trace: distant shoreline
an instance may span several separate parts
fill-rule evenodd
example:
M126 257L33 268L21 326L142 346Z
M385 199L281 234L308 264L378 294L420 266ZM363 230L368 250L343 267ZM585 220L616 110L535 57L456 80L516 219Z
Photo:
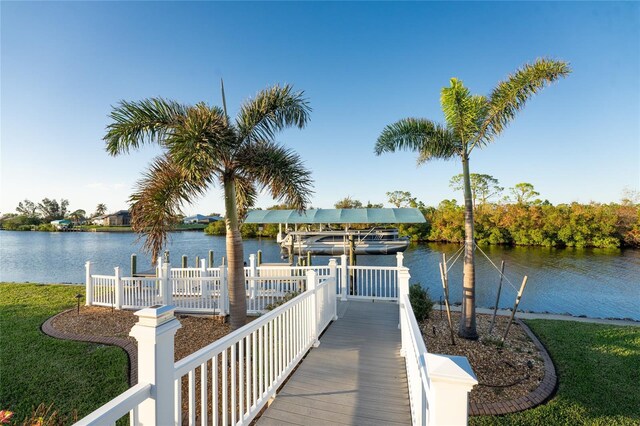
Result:
M0 229L1 231L31 232L58 232L62 233L87 232L123 233L134 233L133 229L129 226L107 226L85 227L81 224L80 227L74 227L67 229L52 230L48 229L39 229L35 228L27 230L23 229ZM203 231L206 227L206 225L198 224L180 224L174 229L170 230L170 232L180 232Z

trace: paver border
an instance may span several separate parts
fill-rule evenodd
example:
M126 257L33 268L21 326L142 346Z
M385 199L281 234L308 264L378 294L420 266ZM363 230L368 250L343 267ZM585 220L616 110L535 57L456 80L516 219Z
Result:
M53 326L53 322L57 317L75 309L73 308L61 312L47 319L41 326L41 331L48 336L64 340L68 340L85 342L96 343L119 347L125 350L128 356L128 363L129 383L130 387L137 385L137 345L133 342L122 338L114 337L107 337L91 335L78 334L60 331Z
M544 361L544 378L538 387L533 391L524 396L511 400L485 404L481 403L470 403L469 410L469 414L473 416L490 415L503 415L523 411L537 406L549 400L554 394L557 389L558 380L555 367L551 358L544 345L522 320L515 318L514 320L531 339L540 352Z

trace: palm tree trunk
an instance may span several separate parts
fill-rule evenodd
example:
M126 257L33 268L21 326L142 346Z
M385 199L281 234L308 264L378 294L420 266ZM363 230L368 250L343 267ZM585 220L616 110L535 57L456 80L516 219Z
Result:
M458 334L461 338L476 340L478 336L476 329L475 304L475 275L474 252L474 233L473 204L470 181L469 164L469 158L466 152L462 159L463 169L464 193L465 209L464 213L465 225L465 239L463 277L463 287L462 308Z
M244 276L243 248L241 235L239 229L239 225L236 202L235 181L230 177L225 177L224 182L225 203L226 243L226 250L228 261L228 275L230 314L230 325L233 331L245 325L246 321L246 294Z

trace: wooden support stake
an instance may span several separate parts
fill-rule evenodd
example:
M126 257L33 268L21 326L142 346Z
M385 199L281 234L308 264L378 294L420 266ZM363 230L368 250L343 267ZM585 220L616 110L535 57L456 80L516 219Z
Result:
M502 338L503 343L505 341L509 331L510 327L511 324L513 320L522 296L524 290L527 282L528 277L526 276L525 275L519 291L517 295L513 310L508 323L504 334Z
M497 313L501 293L501 289L503 280L505 263L502 259L501 264L500 277L498 290L492 318L488 333L490 336L494 326L495 320Z
M446 269L446 262L443 267L443 263L439 263L440 273L444 291L444 297L447 316L450 332L451 344L455 346L455 340L453 327L451 317L451 313L449 304L448 285L448 279ZM443 254L443 260L447 261L445 260Z

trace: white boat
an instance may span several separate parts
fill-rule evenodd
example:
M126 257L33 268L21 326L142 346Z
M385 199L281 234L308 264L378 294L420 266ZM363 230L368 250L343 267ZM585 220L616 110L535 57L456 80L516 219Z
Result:
M284 255L289 255L292 250L294 255L304 256L309 252L313 255L328 255L333 256L345 254L349 254L351 244L353 244L355 255L379 255L394 254L406 250L409 245L409 237L400 237L397 229L393 228L378 229L374 228L365 230L322 231L310 232L290 232L283 238L278 238Z

